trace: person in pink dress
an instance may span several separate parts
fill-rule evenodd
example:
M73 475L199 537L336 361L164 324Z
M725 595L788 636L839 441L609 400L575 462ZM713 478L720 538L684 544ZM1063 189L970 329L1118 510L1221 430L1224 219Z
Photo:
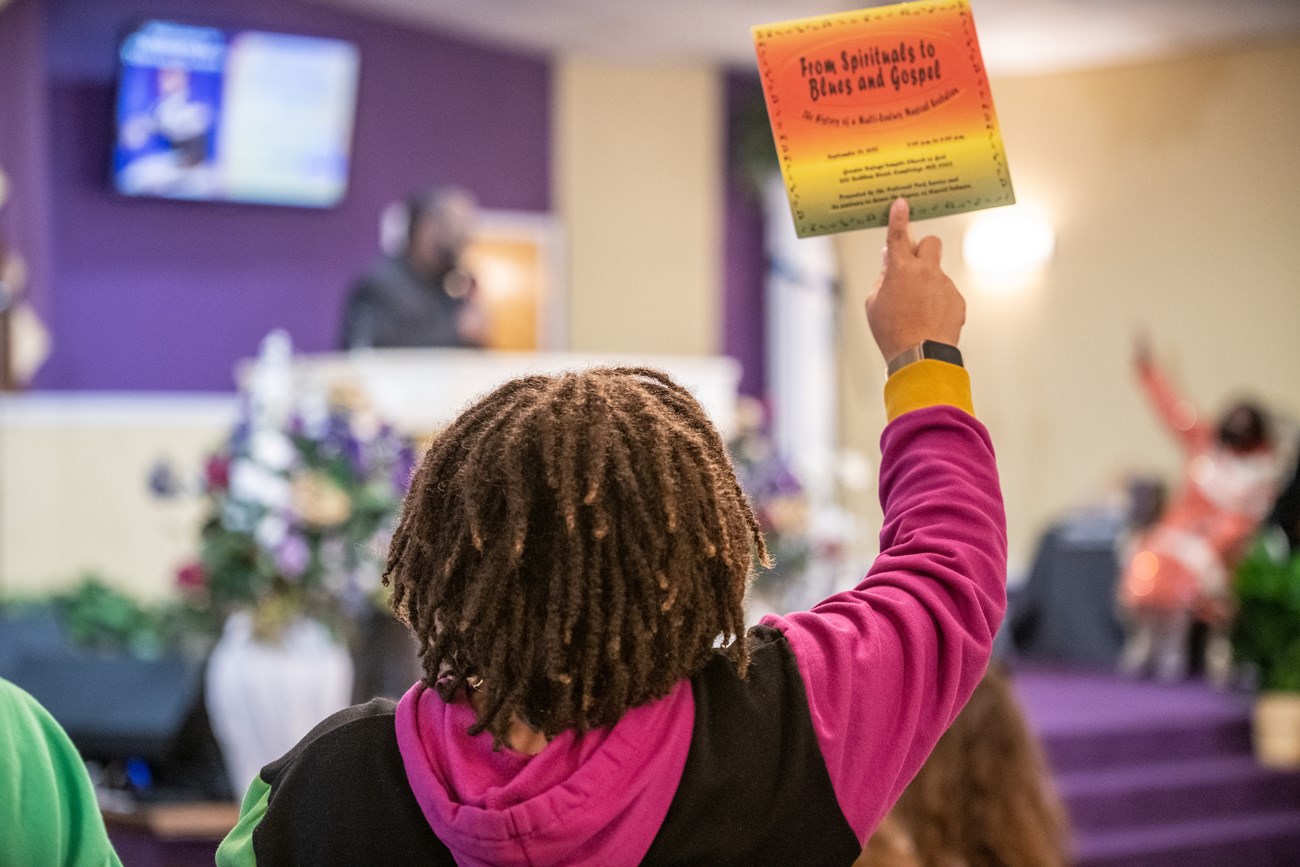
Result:
M1152 674L1167 682L1185 678L1188 667L1188 635L1196 619L1210 626L1204 667L1212 680L1223 682L1228 676L1232 659L1227 630L1233 616L1232 573L1273 500L1279 476L1279 458L1266 412L1258 405L1245 399L1231 404L1215 425L1201 418L1193 405L1181 396L1152 356L1147 340L1139 339L1134 356L1139 379L1153 407L1183 449L1183 478L1155 526L1135 539L1120 582L1119 596L1129 624L1129 636L1121 658L1121 670L1132 675Z

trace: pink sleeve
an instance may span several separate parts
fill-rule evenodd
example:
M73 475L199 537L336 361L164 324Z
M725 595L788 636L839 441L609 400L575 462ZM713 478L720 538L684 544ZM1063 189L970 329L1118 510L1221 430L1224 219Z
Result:
M854 589L833 595L807 612L764 619L785 634L795 653L821 749L841 809L859 838L864 840L895 801L969 697L984 672L1005 607L1006 534L1004 514L993 451L985 429L976 419L951 406L937 406L905 413L883 431L880 494L884 512L880 554L862 582Z

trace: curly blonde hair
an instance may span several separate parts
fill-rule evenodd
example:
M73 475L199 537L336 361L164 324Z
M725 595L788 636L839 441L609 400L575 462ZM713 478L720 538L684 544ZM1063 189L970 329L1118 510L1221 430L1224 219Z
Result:
M1070 862L1067 843L1068 829L1064 810L1052 786L1041 747L1027 725L1005 670L993 665L986 674L969 701L866 846L854 867L1066 867Z

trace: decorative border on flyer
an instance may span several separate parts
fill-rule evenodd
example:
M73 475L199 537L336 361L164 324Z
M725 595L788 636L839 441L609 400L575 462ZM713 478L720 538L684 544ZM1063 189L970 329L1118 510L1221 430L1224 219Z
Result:
M834 29L893 18L927 15L956 10L961 18L971 65L980 82L978 92L996 176L1003 191L1001 195L975 197L956 203L950 201L922 207L912 212L914 219L938 216L941 211L959 213L1015 203L987 77L977 39L968 0L951 0L951 2L918 2L839 13L791 22L754 27L753 32L760 74L784 183L786 187L797 234L803 237L882 225L887 221L887 213L872 213L824 224L806 221L791 156L773 73L767 55L767 42L787 35Z
M963 8L959 12L965 34L969 58L978 78L978 92L986 133L996 177L1002 190L1000 195L974 197L957 201L947 201L920 208L915 212L914 217L924 218L944 212L960 213L1011 204L1015 201L1006 162L1005 154L987 75L968 3L959 1L950 5Z

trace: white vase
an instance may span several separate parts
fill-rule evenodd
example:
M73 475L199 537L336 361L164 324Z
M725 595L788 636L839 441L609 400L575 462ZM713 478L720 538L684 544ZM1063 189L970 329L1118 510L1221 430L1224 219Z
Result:
M263 766L283 756L321 720L350 704L354 672L352 658L346 649L321 623L301 617L287 626L278 642L268 643L254 638L251 615L242 611L229 617L209 659L205 679L208 713L235 796L240 799Z

